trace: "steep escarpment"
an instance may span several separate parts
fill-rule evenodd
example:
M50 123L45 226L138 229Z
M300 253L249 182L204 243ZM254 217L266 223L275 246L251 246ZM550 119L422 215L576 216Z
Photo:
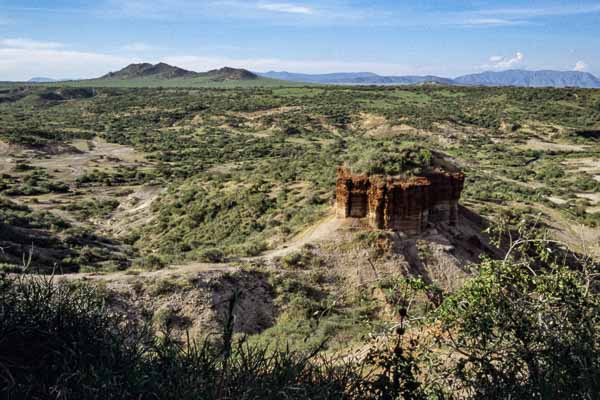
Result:
M423 173L419 176L411 176L407 177L378 175L354 175L347 167L339 167L337 172L336 195L336 211L339 218L367 218L369 224L372 228L399 231L413 235L421 233L429 223L446 223L450 225L456 224L458 216L458 204L464 183L464 174L460 172L451 172L438 168Z
M150 317L153 326L157 332L168 330L182 338L189 334L192 337L201 337L221 331L227 320L229 311L236 315L233 328L237 333L254 334L272 326L277 312L273 299L273 290L265 273L261 271L224 266L207 266L198 271L160 271L143 273L136 276L129 275L100 277L95 275L88 278L93 282L100 282L109 293L107 306L114 311L127 314L130 321L141 321ZM234 308L229 310L232 300Z

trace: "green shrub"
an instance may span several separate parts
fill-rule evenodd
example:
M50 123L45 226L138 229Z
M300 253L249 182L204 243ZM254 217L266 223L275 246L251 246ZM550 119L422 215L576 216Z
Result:
M212 249L208 249L201 252L200 259L201 261L213 263L219 263L224 262L225 258L223 252L218 249L214 248Z
M145 270L159 270L164 268L168 265L162 258L156 255L150 255L133 260L135 261L132 264L133 267Z
M520 238L511 244L511 252L502 260L485 260L477 266L478 274L456 293L448 297L437 312L442 330L443 343L453 350L457 357L447 359L443 378L455 382L448 390L463 393L470 399L528 398L545 399L590 399L600 392L600 377L597 372L600 366L600 300L595 272L598 266L593 259L581 258L564 250L561 245L546 239L547 232L523 219L516 227ZM570 258L572 266L565 265L565 260ZM493 228L492 232L498 234L503 230Z
M381 143L377 146L365 149L363 145L356 149L348 162L353 173L357 174L378 175L395 175L419 173L431 167L433 162L433 153L428 149L418 146L413 147L405 145L400 146L395 144Z
M76 215L80 219L84 220L91 217L100 218L107 218L113 211L117 209L120 203L115 199L85 199L60 207L63 209L71 212Z
M341 362L334 363L313 353L299 353L289 350L274 350L231 341L226 323L223 346L210 341L181 345L167 334L160 339L150 336L147 324L139 325L114 313L107 312L102 294L87 284L74 285L36 278L23 278L15 280L0 279L0 297L2 304L0 315L0 352L2 359L3 372L0 376L0 395L5 398L30 398L34 392L37 398L102 400L113 399L211 399L215 400L241 398L258 400L271 398L302 399L341 399L368 398L369 384L362 378L360 368ZM173 314L168 313L157 317L163 325L168 325Z

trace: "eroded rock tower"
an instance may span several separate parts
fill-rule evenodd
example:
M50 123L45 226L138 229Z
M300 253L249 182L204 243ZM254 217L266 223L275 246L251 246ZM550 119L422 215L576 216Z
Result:
M452 171L441 167L433 166L423 172L413 176L399 176L355 174L347 167L338 167L337 173L336 196L336 213L339 218L365 218L370 226L376 229L385 229L404 232L409 235L419 235L429 223L446 223L450 225L456 225L458 218L458 204L463 188L465 175L456 169Z

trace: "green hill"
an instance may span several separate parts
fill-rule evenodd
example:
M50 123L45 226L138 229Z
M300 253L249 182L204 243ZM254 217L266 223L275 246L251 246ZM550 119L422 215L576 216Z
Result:
M88 87L115 87L130 88L173 87L186 88L209 87L219 88L250 87L295 86L301 86L305 84L299 84L273 79L261 77L247 70L227 67L200 73L183 69L163 63L154 64L146 63L132 64L118 71L109 73L99 78L64 82L49 85Z
M197 73L163 63L159 63L155 65L148 63L142 63L140 64L132 64L116 72L111 72L99 79L105 80L121 80L136 79L148 77L153 77L159 79L169 79L187 77L194 77Z

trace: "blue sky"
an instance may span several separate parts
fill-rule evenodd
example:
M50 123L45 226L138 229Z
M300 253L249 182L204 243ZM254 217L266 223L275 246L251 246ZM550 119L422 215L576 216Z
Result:
M278 70L312 73L366 71L392 75L417 74L433 74L451 77L467 73L515 68L536 69L580 70L600 75L600 1L555 1L430 0L412 1L390 0L111 0L0 0L0 80L21 80L36 76L63 78L94 77L122 67L131 62L166 62L197 71L202 71L226 65L259 71Z

